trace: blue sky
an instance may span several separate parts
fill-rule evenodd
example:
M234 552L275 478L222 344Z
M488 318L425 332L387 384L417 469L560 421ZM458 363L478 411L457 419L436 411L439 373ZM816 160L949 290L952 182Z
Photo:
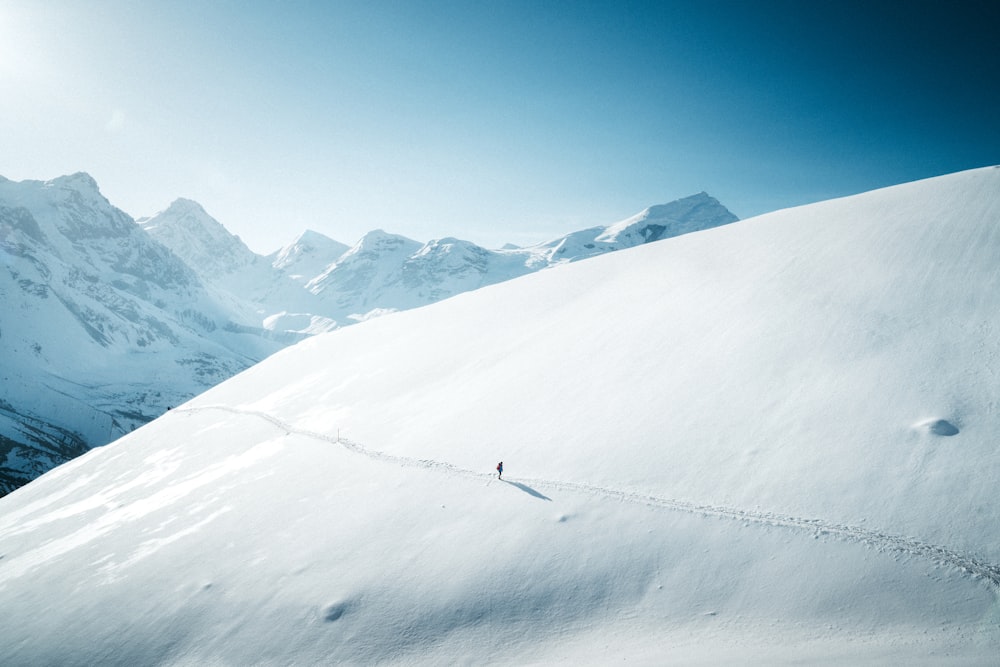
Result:
M577 228L615 222L651 205L707 190L741 217L1000 161L1000 49L996 41L1000 10L995 2L722 1L648 2L524 1L406 2L186 2L0 0L0 176L43 180L79 170L92 173L111 202L137 217L163 210L175 197L193 198L258 252L271 252L309 227L349 244L376 227L422 241L452 235L489 246L546 240Z

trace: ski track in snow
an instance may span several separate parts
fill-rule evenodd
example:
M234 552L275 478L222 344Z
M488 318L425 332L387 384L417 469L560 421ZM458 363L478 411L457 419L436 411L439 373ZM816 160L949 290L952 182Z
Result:
M518 478L521 482L549 489L583 493L617 499L621 501L711 517L716 517L769 526L785 527L810 532L816 537L833 537L865 544L881 551L893 551L929 559L937 563L954 566L977 578L987 580L995 589L1000 589L1000 565L990 563L972 555L910 538L822 520L790 516L776 513L694 503L580 483L540 479ZM350 451L370 459L394 463L404 466L443 471L460 476L481 479L493 479L493 474L464 469L445 462L392 455L368 449L359 444L343 438L297 428L265 412L217 405L209 406L176 408L171 413L195 413L211 411L220 411L259 418L288 433L336 444Z

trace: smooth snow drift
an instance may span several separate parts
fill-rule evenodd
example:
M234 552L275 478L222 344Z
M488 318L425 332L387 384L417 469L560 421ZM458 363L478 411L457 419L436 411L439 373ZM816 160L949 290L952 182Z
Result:
M10 664L636 664L794 663L992 664L1000 653L1000 511L993 499L1000 474L996 380L1000 366L1000 168L976 170L781 212L560 267L310 339L278 354L108 447L95 450L0 500L0 652ZM503 459L504 481L492 470Z

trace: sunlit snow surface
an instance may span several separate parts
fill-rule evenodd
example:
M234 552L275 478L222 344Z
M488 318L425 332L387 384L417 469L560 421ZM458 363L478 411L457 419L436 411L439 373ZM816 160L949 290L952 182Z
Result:
M252 664L994 664L1000 652L1000 533L997 381L1000 355L1000 169L982 169L773 214L576 263L324 335L291 347L112 445L95 450L0 500L0 662L13 665ZM506 478L497 481L492 468L503 459Z

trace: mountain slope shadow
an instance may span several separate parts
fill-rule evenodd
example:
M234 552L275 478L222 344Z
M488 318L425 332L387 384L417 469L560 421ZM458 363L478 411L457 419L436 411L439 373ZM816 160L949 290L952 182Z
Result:
M515 487L534 497L548 501L553 500L540 492L522 483L501 479L500 481Z

